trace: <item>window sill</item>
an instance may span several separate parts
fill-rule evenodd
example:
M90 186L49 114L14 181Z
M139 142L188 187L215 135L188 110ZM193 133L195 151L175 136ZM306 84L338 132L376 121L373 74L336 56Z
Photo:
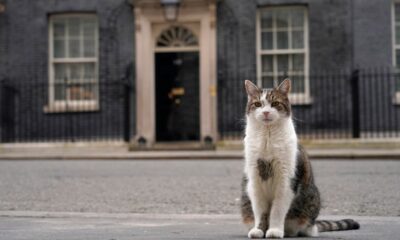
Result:
M312 97L308 96L309 95L305 95L291 96L290 94L289 98L291 105L310 105L314 102L313 101Z
M43 108L44 113L55 113L74 112L90 112L99 111L99 106L97 103L93 102L84 102L80 103L51 103Z

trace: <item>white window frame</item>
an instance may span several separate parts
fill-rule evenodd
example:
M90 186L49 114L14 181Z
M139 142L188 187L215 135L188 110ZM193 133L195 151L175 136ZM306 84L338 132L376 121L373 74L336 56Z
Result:
M399 64L399 68L397 68L396 50L400 50L400 44L396 44L396 14L395 10L396 4L400 5L400 0L396 1L393 1L392 6L392 20L391 18L392 24L392 62L395 69L396 74L399 74L400 76L400 62ZM396 91L395 95L393 98L393 103L396 104L400 104L400 91ZM400 26L400 21L398 25Z
M95 111L99 110L99 73L98 75L99 63L98 59L99 57L99 22L96 14L86 14L75 13L71 14L56 14L49 17L49 60L48 64L49 74L48 101L48 105L44 107L44 112L70 112L91 111ZM91 17L96 20L97 26L95 29L95 57L67 58L54 58L54 42L53 35L54 31L53 24L55 19L64 18L68 18L71 17ZM70 100L67 95L66 100L55 100L54 92L55 90L54 85L55 87L55 74L54 65L57 63L95 63L95 77L94 84L97 84L95 95L97 99L89 100ZM67 43L66 45L66 53L69 51Z
M305 57L304 62L304 93L290 93L289 97L292 104L300 105L312 103L312 99L310 95L309 72L309 35L308 8L305 6L269 6L269 7L258 8L256 15L256 32L257 64L257 85L261 87L262 85L262 55L269 55L274 56L280 54L304 54ZM268 9L289 9L299 9L303 10L304 14L304 49L279 49L263 50L261 46L262 37L261 32L261 13ZM273 72L274 80L277 76L277 64L278 63L274 62L274 70ZM276 46L276 34L273 35L275 36L273 39L274 43L273 46ZM276 32L276 26L277 25L273 24L273 32ZM291 32L291 26L289 26L289 35ZM290 36L288 40L290 45ZM276 58L272 58L275 59L276 62Z

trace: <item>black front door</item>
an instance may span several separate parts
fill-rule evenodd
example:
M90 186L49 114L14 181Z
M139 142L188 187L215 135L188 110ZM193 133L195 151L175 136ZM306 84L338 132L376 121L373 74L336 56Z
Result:
M171 52L167 53L155 53L156 69L156 141L182 141L199 140L199 56L198 52Z

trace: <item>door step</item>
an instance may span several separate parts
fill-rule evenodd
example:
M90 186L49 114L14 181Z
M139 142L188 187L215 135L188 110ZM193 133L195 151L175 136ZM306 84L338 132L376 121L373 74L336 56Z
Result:
M149 147L141 147L135 144L131 144L129 148L130 151L141 151L145 150L154 151L182 151L203 150L214 150L215 148L214 144L205 144L201 142L158 142Z

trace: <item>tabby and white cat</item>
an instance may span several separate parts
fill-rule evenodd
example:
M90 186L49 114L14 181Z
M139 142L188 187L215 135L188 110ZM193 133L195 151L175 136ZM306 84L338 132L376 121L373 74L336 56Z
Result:
M299 145L291 115L291 107L288 96L291 86L290 80L286 79L276 88L262 90L248 80L244 81L248 97L246 115L247 119L244 143L245 149L245 165L242 186L241 208L243 221L245 224L253 226L248 233L248 238L282 238L286 236L317 236L319 232L328 231L358 229L360 224L350 219L338 221L316 221L321 207L319 191L315 184L310 162L303 148Z

